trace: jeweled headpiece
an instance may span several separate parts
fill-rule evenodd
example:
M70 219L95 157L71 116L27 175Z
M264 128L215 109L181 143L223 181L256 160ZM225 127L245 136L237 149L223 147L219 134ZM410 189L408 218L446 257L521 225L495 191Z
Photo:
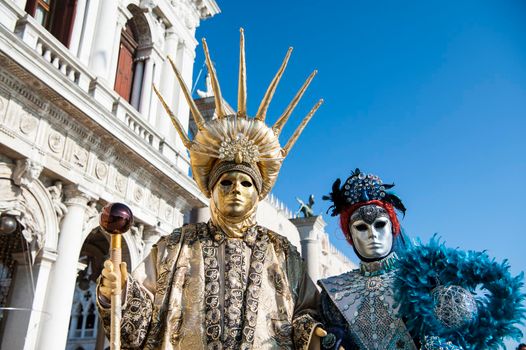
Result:
M381 206L386 210L392 222L393 234L398 234L400 231L400 225L395 213L394 208L405 214L406 209L399 197L387 190L394 188L394 184L384 184L380 178L376 175L363 173L357 168L345 182L341 185L341 180L337 179L333 184L332 191L329 195L321 197L325 200L329 200L334 203L328 210L332 210L331 215L334 216L340 215L340 225L348 241L352 244L352 240L348 225L353 212L359 208L371 204Z
M361 203L365 203L370 201L377 200L391 204L396 209L405 214L406 209L398 196L386 190L393 188L395 184L384 184L380 178L376 175L363 173L357 168L346 181L342 186L340 178L333 183L332 192L328 195L323 197L324 200L329 200L334 203L328 210L332 209L331 215L335 216L341 213L346 208Z
M253 178L259 191L259 198L263 199L271 190L276 180L283 161L303 130L323 101L322 99L315 105L303 120L284 147L280 147L279 136L283 127L315 75L317 71L312 73L297 93L287 108L272 127L265 125L265 119L269 105L290 57L292 48L289 49L277 73L266 92L254 118L248 118L246 107L247 96L244 33L241 28L238 100L238 112L234 115L226 115L217 75L211 61L206 40L202 41L208 70L210 74L216 109L217 118L209 121L205 121L191 95L172 59L168 58L187 101L196 124L198 131L193 140L189 139L182 126L157 89L153 87L183 142L190 153L192 173L199 188L207 197L211 197L211 190L222 173L233 170L244 171Z

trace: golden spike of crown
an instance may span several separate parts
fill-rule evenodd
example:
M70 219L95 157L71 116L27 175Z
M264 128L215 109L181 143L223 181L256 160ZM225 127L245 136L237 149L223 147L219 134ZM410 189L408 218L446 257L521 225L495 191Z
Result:
M213 89L216 109L216 113L218 118L222 118L226 115L224 111L223 104L222 96L220 88L215 69L211 60L209 52L207 43L205 38L202 39L203 48L205 56L207 68L210 75L212 88Z
M246 73L245 48L244 37L244 32L243 28L240 28L240 59L239 66L238 89L238 107L237 116L240 118L247 118L247 96Z
M175 74L185 98L187 102L190 107L191 113L197 126L198 130L202 130L204 126L205 121L193 99L190 92L183 79L180 73L175 64L169 55L167 58ZM168 114L173 114L167 110ZM165 106L164 102L162 106Z
M315 113L324 101L323 99L320 99L317 103L310 111L297 128L285 146L282 151L284 157L287 156L290 151L290 150L294 145L302 132Z
M154 91L158 97L161 103L168 114L185 147L189 149L190 149L192 145L192 141L190 140L183 127L180 123L178 119L171 110L158 90L154 84L152 84L152 87Z
M272 128L274 130L275 134L279 136L280 132L300 100L310 84L313 79L317 73L317 70L314 70L307 79L295 96L282 115L278 119Z
M278 84L284 72L290 58L293 48L289 47L285 57L277 73L271 82L262 100L255 117L256 120L264 121L266 116L267 111Z
M206 196L210 197L209 179L216 166L224 162L241 163L258 170L253 173L261 175L262 181L262 188L260 194L260 199L265 197L271 189L277 178L283 159L287 156L306 126L324 100L320 100L302 121L284 147L280 147L279 134L317 72L312 73L296 94L286 109L271 128L264 123L269 105L289 60L293 48L289 49L277 73L271 82L262 100L255 118L247 118L247 92L244 31L240 28L240 57L238 83L238 109L237 114L230 116L225 115L222 97L216 73L210 57L206 40L203 39L203 48L211 79L218 118L205 121L198 108L172 59L168 58L187 101L198 129L194 139L190 140L182 126L155 86L153 88L182 140L184 145L190 152L192 173L200 189Z

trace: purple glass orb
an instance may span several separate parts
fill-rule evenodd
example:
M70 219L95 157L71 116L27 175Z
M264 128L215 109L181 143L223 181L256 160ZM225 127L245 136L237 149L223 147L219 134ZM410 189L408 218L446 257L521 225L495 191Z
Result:
M18 224L17 220L12 216L8 215L2 215L0 218L0 233L5 234L10 234L16 231Z
M130 227L133 223L133 214L129 207L124 204L120 203L108 203L102 210L100 218L100 225L107 233L112 234L120 234L124 233L129 230Z

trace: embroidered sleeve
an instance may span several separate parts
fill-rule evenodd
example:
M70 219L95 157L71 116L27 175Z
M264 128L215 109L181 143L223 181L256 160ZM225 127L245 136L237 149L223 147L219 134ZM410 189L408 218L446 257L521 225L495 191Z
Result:
M129 276L126 282L125 293L123 296L123 302L121 326L121 340L122 348L139 348L144 341L148 330L152 313L152 302L144 289L133 277ZM110 309L106 303L97 297L99 312L107 335L109 335L110 329Z
M315 328L321 324L317 321L309 314L304 314L300 316L293 319L293 334L295 349L301 350L305 350L309 349L309 346L313 336Z

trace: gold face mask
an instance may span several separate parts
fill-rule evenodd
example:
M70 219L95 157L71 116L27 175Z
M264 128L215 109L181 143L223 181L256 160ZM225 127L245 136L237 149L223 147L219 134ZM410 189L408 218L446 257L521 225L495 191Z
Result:
M254 208L258 201L258 192L254 183L254 182L250 176L242 172L236 171L232 171L222 174L216 184L214 185L212 194L214 203L221 216L228 218L242 218L250 212Z
M212 223L223 231L228 236L234 238L242 238L248 229L256 224L256 215L257 205L259 201L259 194L252 178L247 174L241 171L235 170L223 173L218 180L213 186L212 191L212 197L210 202L211 216Z

